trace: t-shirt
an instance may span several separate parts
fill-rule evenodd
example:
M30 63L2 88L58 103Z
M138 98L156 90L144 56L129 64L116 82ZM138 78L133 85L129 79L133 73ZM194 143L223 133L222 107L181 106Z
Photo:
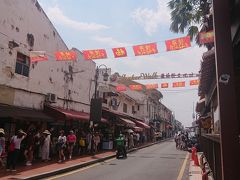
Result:
M66 142L66 136L59 136L58 141L58 143L65 144Z
M76 136L73 134L71 134L67 136L67 141L71 143L77 142L76 141Z
M13 136L12 140L13 140L14 145L14 149L20 149L21 143L25 136L23 136L20 138L16 137L18 136Z

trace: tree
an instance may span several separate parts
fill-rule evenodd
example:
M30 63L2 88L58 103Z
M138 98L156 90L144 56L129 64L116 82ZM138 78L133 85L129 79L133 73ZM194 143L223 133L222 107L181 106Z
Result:
M208 17L205 16L209 14L210 7L210 3L209 0L172 0L168 3L168 7L172 10L171 13L171 21L170 29L172 32L179 33L184 33L186 30L192 41L194 37L195 39L198 44L198 34L201 29L199 31L199 26L202 26L203 29L204 24L208 23Z

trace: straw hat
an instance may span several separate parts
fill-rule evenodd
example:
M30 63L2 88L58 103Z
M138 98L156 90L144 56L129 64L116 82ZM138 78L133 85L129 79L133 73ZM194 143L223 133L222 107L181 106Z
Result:
M18 129L18 133L22 134L27 135L21 128L19 131Z
M0 128L0 133L5 134L4 129L2 128Z
M51 135L51 133L47 130L46 130L42 133L44 134Z

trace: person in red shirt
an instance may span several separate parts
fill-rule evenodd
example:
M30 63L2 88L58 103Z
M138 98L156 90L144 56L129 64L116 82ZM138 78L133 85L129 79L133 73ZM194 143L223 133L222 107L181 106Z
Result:
M69 133L70 133L67 137L67 142L69 155L69 159L73 158L72 157L73 148L76 142L76 137L72 129Z

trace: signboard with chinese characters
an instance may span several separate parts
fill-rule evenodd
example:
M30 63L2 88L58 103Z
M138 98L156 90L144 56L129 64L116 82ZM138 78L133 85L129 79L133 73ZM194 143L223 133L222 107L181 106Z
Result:
M142 90L143 89L142 85L129 85L129 88L132 90Z
M120 85L116 86L116 91L121 92L122 91L126 91L127 89L125 85Z
M169 84L167 83L161 83L161 88L168 88L169 86Z
M146 44L133 46L133 49L135 56L147 55L154 54L158 53L157 44L155 43L149 43L151 44Z
M191 47L190 38L190 36L185 36L187 37L178 38L170 40L166 40L165 42L167 51L179 50L182 49L186 48Z
M196 80L191 80L190 82L190 86L197 85L199 85L199 80L198 79Z
M83 56L85 60L90 60L99 59L103 59L107 58L107 54L105 49L97 49L95 50L84 50L83 52Z
M112 48L113 53L115 58L124 57L128 56L127 55L127 53L126 48L122 47L118 47L120 48Z
M45 51L30 51L30 59L31 63L41 61L47 61L48 60L48 56L47 56Z
M158 88L158 84L147 84L145 85L146 89L157 89Z
M200 32L199 35L199 40L200 44L211 43L215 42L214 41L214 32L212 31L208 31L210 32Z
M185 81L181 82L173 82L172 86L173 88L178 87L185 87Z
M58 51L60 52L55 52L55 56L57 61L73 60L75 60L73 61L77 60L77 56L76 52L72 51L66 51L62 52L64 51Z

